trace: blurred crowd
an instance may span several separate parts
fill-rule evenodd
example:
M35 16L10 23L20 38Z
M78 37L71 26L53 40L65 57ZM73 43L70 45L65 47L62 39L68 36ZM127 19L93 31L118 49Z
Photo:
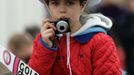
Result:
M122 70L123 75L134 75L134 0L102 0L101 4L100 4L95 7L91 9L92 8L86 8L85 11L87 13L93 13L91 12L102 13L104 15L109 17L113 21L113 25L112 29L107 33L111 36L112 36L115 42L117 47L117 51L121 62ZM7 43L9 50L10 50L17 56L25 62L28 63L28 61L32 53L33 40L38 33L39 33L40 30L41 29L35 26L36 27L32 27L26 28L24 33L17 33L12 36L11 37L9 40L8 45Z

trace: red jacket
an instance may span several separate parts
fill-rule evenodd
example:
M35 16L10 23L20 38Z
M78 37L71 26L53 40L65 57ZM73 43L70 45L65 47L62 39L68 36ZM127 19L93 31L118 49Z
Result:
M71 64L72 72L73 75L121 75L121 70L119 60L117 54L115 45L112 39L108 36L103 33L96 33L91 39L86 42L82 43L76 38L75 37L71 37L70 48L71 49L70 60ZM60 41L57 40L58 48L58 50L53 49L51 50L48 48L44 47L42 43L38 40L40 40L40 35L38 35L35 40L34 43L34 48L33 53L29 62L29 65L36 71L41 75L67 75L69 74L68 70L66 66L67 57L66 56L66 38L65 36L61 37ZM87 35L83 36L86 37Z

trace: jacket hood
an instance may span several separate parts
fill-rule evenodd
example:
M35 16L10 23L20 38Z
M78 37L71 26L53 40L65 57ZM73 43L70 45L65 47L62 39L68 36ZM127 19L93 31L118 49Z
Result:
M80 35L82 35L95 32L102 32L106 33L106 31L110 29L112 26L112 21L107 17L101 14L89 14L87 15L82 15L81 20L81 21L83 25L79 30L71 35L72 37Z

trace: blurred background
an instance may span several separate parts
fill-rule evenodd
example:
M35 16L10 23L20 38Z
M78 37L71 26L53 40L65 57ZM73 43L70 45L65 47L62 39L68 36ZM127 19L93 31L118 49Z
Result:
M14 54L27 63L28 63L28 60L32 52L33 39L34 39L37 33L39 33L41 24L42 24L42 20L47 16L47 13L45 8L42 3L39 2L39 0L0 0L0 45L2 45L6 47L11 50ZM106 16L110 18L113 22L113 26L111 30L108 33L113 39L115 42L117 47L117 51L121 62L122 70L123 75L134 75L134 0L102 0L102 2L98 5L92 8L88 7L85 10L86 13L101 13ZM27 54L24 53L28 52L27 53ZM24 57L25 55L25 59Z
M39 27L41 23L43 18L44 18L45 14L45 9L44 9L42 4L37 0L0 0L0 44L6 46L7 44L7 42L10 36L15 33L17 32L18 33L24 32L27 27L29 27L29 28L33 26Z

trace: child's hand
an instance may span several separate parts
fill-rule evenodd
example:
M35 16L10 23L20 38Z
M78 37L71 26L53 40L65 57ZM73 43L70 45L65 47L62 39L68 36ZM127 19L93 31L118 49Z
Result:
M55 27L52 23L51 24L49 19L45 19L42 24L41 29L41 36L44 42L50 47L52 47L53 44L52 41L55 35L55 31L56 29Z

